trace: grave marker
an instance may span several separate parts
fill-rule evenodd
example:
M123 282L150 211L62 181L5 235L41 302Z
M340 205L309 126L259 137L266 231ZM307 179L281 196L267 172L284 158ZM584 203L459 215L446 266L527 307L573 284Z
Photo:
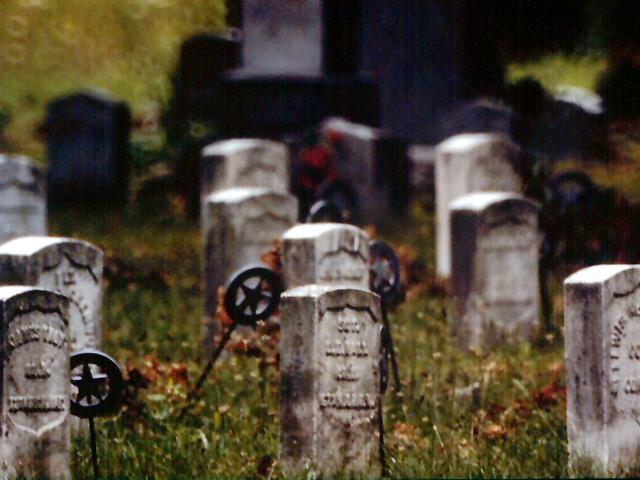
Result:
M127 192L129 165L129 140L131 121L129 107L124 103L115 101L105 96L91 93L77 93L54 100L47 107L45 126L47 148L49 193L53 198L94 199L100 196L108 196L112 200L123 200Z
M287 291L281 298L281 325L280 358L281 384L280 417L281 438L280 461L286 476L298 476L308 469L321 476L349 475L375 477L381 474L379 445L380 397L380 367L382 354L380 301L377 295L369 291L353 288L310 285Z
M383 130L347 121L341 118L332 118L324 122L322 129L323 135L337 153L334 165L338 178L347 182L354 190L357 197L357 205L356 220L361 223L374 222L378 223L395 215L404 214L408 199L408 175L409 163L404 142L393 138Z
M269 140L251 139L234 139L214 143L202 149L201 172L201 192L203 197L216 191L236 187L246 187L265 188L280 192L289 192L289 156L287 148L283 144Z
M457 198L470 193L486 191L521 192L523 187L515 169L519 155L519 148L506 137L493 134L461 134L450 138L438 145L436 152L436 213L437 219L436 246L437 274L447 278L451 272L449 204Z
M565 350L567 393L567 423L570 466L575 467L585 460L592 464L597 473L604 473L612 476L637 470L639 463L638 452L640 448L640 298L640 267L635 265L599 265L583 269L567 278L564 283L565 303Z
M369 289L369 237L366 232L352 225L333 223L299 224L283 234L283 275L286 288L290 289L309 284L328 285L346 285L365 289Z
M98 348L100 343L102 307L103 252L88 242L68 238L48 237L34 237L17 238L0 246L0 285L27 285L49 289L67 296L70 300L69 323L71 349L74 351L86 348Z
M70 436L69 432L70 372L68 318L69 306L67 298L53 292L25 287L0 287L0 328L3 353L1 375L3 388L0 392L1 409L0 424L0 478L70 478Z
M47 228L47 210L45 180L41 171L28 157L17 155L0 155L0 243L13 238L26 235L45 235Z
M213 319L217 303L218 288L223 286L232 273L247 265L261 262L261 256L271 248L274 240L278 238L296 222L298 215L297 199L290 194L255 188L232 188L213 193L205 198L203 221L203 239L205 247L204 269L205 275L205 313L203 338L206 352L210 349L216 329Z
M517 340L532 340L539 328L539 297L538 266L541 237L538 228L538 205L520 195L503 192L482 192L464 196L451 203L452 272L451 277L452 303L450 320L452 333L461 348L485 348Z

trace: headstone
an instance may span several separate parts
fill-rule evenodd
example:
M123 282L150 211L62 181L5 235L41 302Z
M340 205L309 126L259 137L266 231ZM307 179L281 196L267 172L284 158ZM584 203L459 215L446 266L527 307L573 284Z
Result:
M205 247L205 314L203 338L205 350L211 346L216 329L213 319L216 307L218 289L225 284L230 275L241 268L261 261L261 256L269 251L273 244L273 240L281 237L283 233L294 225L298 217L298 207L296 198L289 194L262 189L250 188L232 188L213 193L206 198L204 204L203 229L203 239Z
M264 188L280 192L288 192L290 183L289 176L289 157L287 148L282 144L274 141L255 139L234 139L214 143L202 149L201 172L201 191L203 198L211 193L224 189L236 187L249 187Z
M365 289L369 289L369 237L366 232L352 225L333 223L316 223L296 226L284 233L282 261L285 287L290 289L305 285L315 284L320 285L345 285Z
M323 0L284 1L280 0L244 0L243 5L243 24L244 28L243 55L245 67L248 71L276 74L311 75L321 75L323 71Z
M639 465L640 433L640 307L640 267L636 265L598 265L581 270L567 278L564 285L565 301L565 351L567 394L567 420L569 459L572 468L590 464L597 474L612 476L637 471Z
M243 31L243 67L226 73L223 83L225 103L220 114L224 137L258 136L268 138L281 138L284 134L301 132L314 127L327 116L341 115L356 121L368 123L376 122L378 117L377 88L370 76L360 70L362 29L364 25L361 10L362 0L351 0L347 3L325 0L235 0L242 5Z
M0 243L13 238L26 235L45 235L47 230L47 209L45 180L41 171L27 157L16 155L6 155L0 155Z
M377 477L381 475L379 451L379 417L381 413L380 393L381 323L380 299L377 295L369 291L352 288L310 285L287 291L281 298L281 329L280 352L281 389L280 404L280 462L286 476L299 476L308 470L325 478L340 475L350 476Z
M408 200L408 181L409 165L404 142L390 137L385 131L338 118L332 118L324 122L322 128L324 137L329 141L337 152L335 167L338 178L346 181L353 187L358 198L357 222L362 223L378 223L405 212Z
M24 287L0 287L0 337L3 351L0 375L3 387L0 391L1 412L0 421L0 478L70 478L70 437L69 428L70 384L70 361L68 323L68 299L52 292Z
M70 299L69 314L70 347L75 351L86 348L99 348L100 342L102 310L102 300L103 254L101 250L86 242L69 238L41 237L19 237L0 246L0 285L27 285L44 288L63 294Z
M452 334L461 348L486 348L521 340L532 341L539 330L539 287L538 266L541 238L538 226L538 205L519 195L501 192L484 192L465 195L450 204L451 220L452 263L451 283L452 305L450 319Z
M112 201L124 199L127 191L129 164L129 151L128 147L131 121L129 109L125 103L115 101L105 96L87 93L77 93L53 101L47 107L45 126L47 146L49 194L54 198L93 199L108 195Z
M521 192L523 188L522 183L516 171L519 155L519 148L504 136L489 134L461 134L450 138L438 145L436 153L436 213L437 221L436 244L436 258L437 274L443 277L449 277L451 269L450 244L449 205L455 199L472 192L490 191Z

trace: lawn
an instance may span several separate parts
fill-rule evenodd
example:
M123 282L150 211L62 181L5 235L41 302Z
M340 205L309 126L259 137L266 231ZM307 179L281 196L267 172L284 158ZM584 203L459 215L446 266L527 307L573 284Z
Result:
M133 203L120 211L106 208L92 211L55 205L51 212L50 234L78 237L98 244L107 253L103 350L116 358L125 367L128 384L122 416L98 421L99 453L104 476L131 478L224 477L273 477L281 474L278 464L278 370L275 355L277 333L260 332L250 345L235 345L227 360L218 364L195 405L182 420L177 419L189 389L204 362L198 351L203 297L199 227L185 218L183 201L171 192L164 192L153 201ZM532 345L506 346L490 351L461 352L452 345L447 332L447 298L441 284L434 280L434 224L432 215L414 204L407 219L380 228L379 237L394 243L412 280L405 302L390 315L400 364L402 394L387 393L384 400L387 459L391 475L401 477L564 477L568 476L565 410L561 278L552 279L554 312L551 329ZM221 0L121 0L103 3L80 0L0 0L0 149L26 153L43 162L44 153L39 130L47 100L76 89L98 87L130 103L134 116L134 165L144 166L150 158L168 161L158 120L171 95L170 80L180 43L191 34L222 28L224 8ZM510 82L531 74L550 90L565 83L592 89L606 64L601 57L552 55L533 62L508 66ZM640 155L637 144L623 139L622 156L613 163L588 165L598 183L639 198L640 182L635 166ZM73 473L80 478L92 476L88 445L80 438L73 445ZM134 172L138 181L145 172L139 167Z
M278 476L278 369L273 350L278 334L259 334L249 346L235 345L228 359L218 364L195 405L183 419L178 419L189 385L193 383L203 363L198 350L202 303L200 230L182 218L175 198L168 194L146 208L134 205L118 213L108 210L100 212L53 210L51 234L77 236L98 244L108 253L103 349L125 365L129 382L122 416L98 421L100 459L103 471L107 476L135 478L152 477ZM407 221L382 229L380 236L396 244L406 269L416 272L405 303L390 315L400 363L402 393L396 396L390 389L384 400L387 457L391 476L487 476L567 476L562 336L543 334L535 345L507 346L488 352L461 352L453 346L447 334L446 297L440 284L433 279L433 218L415 205ZM88 447L81 440L74 443L73 467L76 477L91 476ZM560 327L560 295L556 295L555 327ZM464 392L475 383L479 384L473 396Z

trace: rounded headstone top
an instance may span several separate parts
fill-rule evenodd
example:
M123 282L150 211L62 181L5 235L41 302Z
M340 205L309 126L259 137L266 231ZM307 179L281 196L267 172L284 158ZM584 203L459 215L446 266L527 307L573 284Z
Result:
M44 182L44 177L39 167L28 157L23 155L5 154L0 154L0 188L6 184L13 184L18 183L18 186L27 187L33 185L37 185Z
M348 230L355 234L360 234L368 237L368 234L363 230L353 225L341 223L311 223L309 224L301 224L293 227L285 232L283 236L283 240L307 239L316 237L334 230Z
M1 245L0 246L0 255L30 256L55 245L70 244L81 245L88 249L95 250L99 250L95 246L85 241L69 238L61 237L39 236L26 236L13 239Z
M513 142L505 135L496 133L464 133L450 137L439 144L437 147L437 153L458 154L467 154L479 147L491 144L497 144L508 145L515 149L517 148Z
M603 283L615 277L621 273L627 271L636 270L640 270L640 266L621 264L615 265L600 265L592 266L579 270L568 277L564 280L565 285L570 284L596 284Z
M206 203L215 203L219 202L224 203L238 203L253 197L268 196L289 196L288 194L279 192L264 188L242 187L236 187L218 191L211 194L206 197Z
M34 287L26 286L2 286L0 289L0 301L5 301L13 297L26 293L30 291L39 290L43 289L34 289Z
M262 150L267 149L275 151L279 151L283 155L287 155L287 149L283 144L270 140L250 138L244 138L240 139L234 139L216 142L209 145L203 148L202 153L204 157L213 156L224 156L243 151Z
M449 204L450 211L470 211L481 212L489 207L507 202L518 202L524 205L528 205L537 210L539 208L536 202L516 193L508 192L475 192L458 198Z
M353 292L357 295L362 295L378 297L377 294L367 289L355 287L347 286L323 285L313 284L309 284L288 290L282 294L282 298L311 297L317 298L331 293L333 294L347 292Z
M331 133L342 133L369 140L375 140L381 135L382 130L365 125L354 123L342 118L334 117L326 120L322 126L322 130L325 135Z

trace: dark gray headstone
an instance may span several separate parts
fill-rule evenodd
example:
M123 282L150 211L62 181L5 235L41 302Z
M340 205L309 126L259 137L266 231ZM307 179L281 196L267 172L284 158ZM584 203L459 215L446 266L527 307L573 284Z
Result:
M127 190L129 163L128 145L130 130L130 113L126 104L114 101L104 96L87 93L78 93L58 99L48 104L45 123L47 147L49 194L55 198L81 198L85 200L102 196L110 196L112 200L122 199Z

